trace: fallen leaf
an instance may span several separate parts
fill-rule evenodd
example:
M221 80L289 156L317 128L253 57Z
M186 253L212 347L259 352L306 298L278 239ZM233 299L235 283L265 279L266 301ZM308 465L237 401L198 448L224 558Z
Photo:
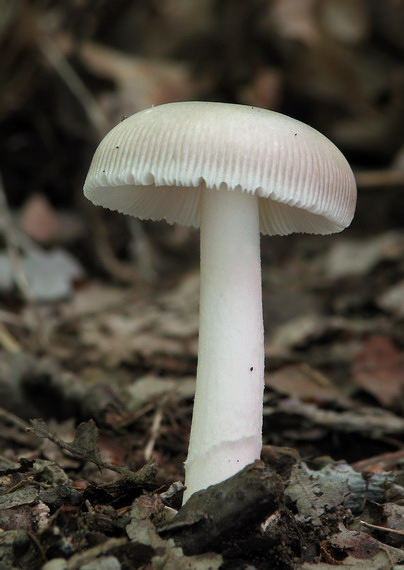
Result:
M193 556L185 556L181 547L176 545L173 539L165 540L159 536L154 525L150 519L150 512L142 506L142 498L136 499L130 513L131 521L126 527L126 531L130 539L134 543L138 543L151 547L155 552L151 559L151 564L150 568L157 570L164 568L168 570L218 570L222 564L223 560L220 554L209 553Z
M4 494L0 496L0 509L10 509L15 507L24 505L31 504L35 501L38 495L38 490L32 485L25 485L25 486L14 491L13 492Z
M342 505L355 513L362 513L365 500L376 502L381 502L385 500L387 488L394 489L394 500L399 500L404 497L404 489L396 480L400 481L400 476L390 472L378 472L369 474L356 472L349 464L341 462L329 462L320 469L310 469L304 462L297 462L292 467L288 485L285 492L295 501L300 517L304 520L314 519L318 523L318 518L333 507Z
M332 536L329 540L330 545L335 548L341 549L347 553L351 559L362 560L366 560L368 565L367 568L383 568L390 569L392 563L399 562L404 560L404 551L387 545L373 538L364 532L351 531L346 528L340 522L339 527L340 532ZM372 560L382 553L389 562L389 566L374 565Z
M298 398L304 401L325 402L333 402L345 400L343 393L321 372L313 368L307 364L298 364L284 367L265 376L265 385L281 393Z
M22 230L32 239L41 244L48 244L56 239L60 231L60 225L57 213L53 208L47 198L41 194L33 194L28 199L23 206L19 218L19 224Z
M373 239L353 240L341 239L336 242L327 253L324 259L324 269L327 277L334 279L351 276L363 276L367 274L379 264L381 261L399 259L403 254L404 248L404 239L403 235L397 232L389 232L376 237Z
M404 392L404 352L398 350L389 338L382 336L373 336L368 340L363 349L356 357L353 363L352 370L354 379L359 386L371 394L383 405L387 407L394 407L398 403Z
M379 322L375 320L369 321L362 319L347 318L321 315L309 313L288 321L276 329L272 336L268 338L265 344L266 353L270 356L272 351L276 353L283 348L300 348L308 346L314 343L320 343L323 339L327 339L331 336L353 337L374 331Z
M36 300L42 302L53 302L68 298L73 293L73 284L74 280L81 279L85 273L79 262L67 251L60 249L56 249L48 251L33 248L28 250L22 258L22 268L27 280L27 286L32 297ZM0 254L0 289L9 290L13 287L14 280L13 269L10 263L9 258L6 254Z
M166 59L154 59L131 56L127 54L93 42L86 42L81 45L78 54L83 64L91 71L98 76L115 82L116 90L112 92L105 92L102 98L102 105L108 109L112 124L123 115L128 116L140 110L156 105L169 102L190 99L196 91L196 83L192 78L190 70L186 64Z
M373 501L367 501L364 510L351 526L351 530L358 530L366 532L375 538L381 540L385 543L398 548L404 547L404 505L392 503L381 504Z
M17 528L21 530L32 531L34 530L34 522L33 511L36 507L31 503L6 509L0 508L0 527L2 531L12 530Z
M390 287L381 295L376 300L379 307L383 308L382 309L392 313L400 318L404 317L404 280L403 280Z
M298 512L298 518L303 521L309 521L315 525L321 525L321 517L326 511L343 503L344 499L350 492L347 477L347 471L349 471L349 466L342 466L342 469L335 469L336 466L328 466L322 470L316 471L310 470L305 463L300 462L292 467L288 485L284 493L295 501ZM331 470L333 476L329 475Z
M195 377L174 378L164 377L164 378L152 375L147 375L137 380L125 389L128 396L126 402L127 408L132 412L138 409L151 400L160 399L164 395L169 393L174 395L178 398L193 398L195 391Z

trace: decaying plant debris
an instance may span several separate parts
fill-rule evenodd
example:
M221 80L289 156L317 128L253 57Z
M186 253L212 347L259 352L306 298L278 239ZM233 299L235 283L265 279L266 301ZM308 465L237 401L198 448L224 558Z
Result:
M346 568L390 570L404 566L404 193L404 66L404 3L400 0L232 0L76 2L0 1L0 207L0 568L29 570L238 569L276 570ZM337 143L352 164L359 187L358 209L352 228L339 236L262 239L266 368L264 410L264 444L261 459L229 480L194 495L182 509L183 469L191 418L198 339L198 234L192 230L139 222L93 208L82 199L83 180L98 140L123 117L154 104L189 99L229 101L279 110L311 124Z

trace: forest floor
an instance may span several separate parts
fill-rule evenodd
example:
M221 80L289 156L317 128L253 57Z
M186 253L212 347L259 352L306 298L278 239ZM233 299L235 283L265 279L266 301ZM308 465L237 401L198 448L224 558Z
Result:
M0 0L0 431L0 570L162 570L276 570L345 568L387 570L404 567L404 141L404 0L203 0L81 1L63 2ZM82 197L83 182L97 142L124 117L152 105L181 100L227 101L276 110L308 123L334 141L352 165L359 188L358 210L350 230L332 237L300 236L261 239L266 362L262 458L232 478L191 498L182 509L184 468L191 421L197 357L199 276L198 232L161 223L141 222L95 208Z
M59 569L206 568L317 569L343 567L390 569L404 563L404 257L404 231L379 229L373 236L364 230L330 237L262 238L264 309L266 333L266 386L264 404L264 445L261 460L225 482L193 497L181 510L183 471L191 418L197 353L199 282L197 232L181 230L172 238L171 263L162 280L152 280L152 265L128 287L85 273L71 277L72 255L61 249L57 264L49 251L36 246L34 254L45 256L40 276L36 264L21 264L32 285L30 297L21 302L21 291L2 292L8 308L0 310L0 397L0 476L0 568ZM52 275L56 270L69 295L57 302ZM185 244L189 262L177 262L175 252ZM28 215L32 223L45 223L35 207ZM358 220L369 207L365 198L358 211Z

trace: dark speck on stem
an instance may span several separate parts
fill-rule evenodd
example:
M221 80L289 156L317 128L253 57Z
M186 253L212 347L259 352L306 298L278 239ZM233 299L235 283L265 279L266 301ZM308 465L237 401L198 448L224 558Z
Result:
M250 372L252 372L254 368L252 367L250 367Z

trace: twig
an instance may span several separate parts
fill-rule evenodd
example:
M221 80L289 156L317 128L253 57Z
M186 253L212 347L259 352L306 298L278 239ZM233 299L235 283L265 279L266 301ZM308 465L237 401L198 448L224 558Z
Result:
M351 464L354 470L359 472L366 471L373 471L377 470L390 471L394 470L400 463L404 463L404 448L394 452L390 452L381 454L369 458L363 459Z
M110 126L109 122L100 107L98 103L74 69L70 64L63 53L52 39L44 33L39 42L39 47L42 53L48 62L73 94L81 105L100 138L109 130Z
M48 62L80 103L100 139L110 128L110 123L98 102L88 89L55 41L51 39L49 35L43 34L39 42L39 48ZM97 234L101 243L96 244L98 256L104 267L112 276L125 283L132 283L138 281L138 274L130 267L120 262L115 255L103 228L103 223L99 216L95 220ZM139 221L134 219L129 227L134 237L135 247L135 253L138 260L140 269L145 280L152 282L155 278L155 272L152 267L151 256L151 245Z
M4 325L0 322L0 345L7 351L11 353L16 353L21 351L21 346Z
M162 407L159 407L155 413L150 431L150 437L148 442L145 447L144 454L145 461L149 461L151 459L153 451L159 432L163 417Z
M129 427L136 422L154 408L154 403L149 402L140 408L124 416L123 419L115 424L115 429L118 430L125 429Z
M104 542L81 552L76 553L67 560L65 568L69 570L76 570L84 566L86 562L92 562L102 555L107 553L111 550L120 548L127 544L128 540L125 536L122 538L109 538Z
M94 242L97 255L105 270L115 279L120 282L130 284L137 283L139 280L139 274L132 266L122 263L116 256L110 243L107 230L105 224L98 211L93 213Z
M386 532L388 532L404 536L404 530L399 530L372 524L361 520L360 523L365 526L369 528Z
M356 172L355 175L356 181L359 188L364 189L369 189L388 186L389 187L404 186L404 171L400 170L368 170L370 171Z
M0 407L0 420L9 424L25 432L29 426L29 424L11 412L5 409Z

